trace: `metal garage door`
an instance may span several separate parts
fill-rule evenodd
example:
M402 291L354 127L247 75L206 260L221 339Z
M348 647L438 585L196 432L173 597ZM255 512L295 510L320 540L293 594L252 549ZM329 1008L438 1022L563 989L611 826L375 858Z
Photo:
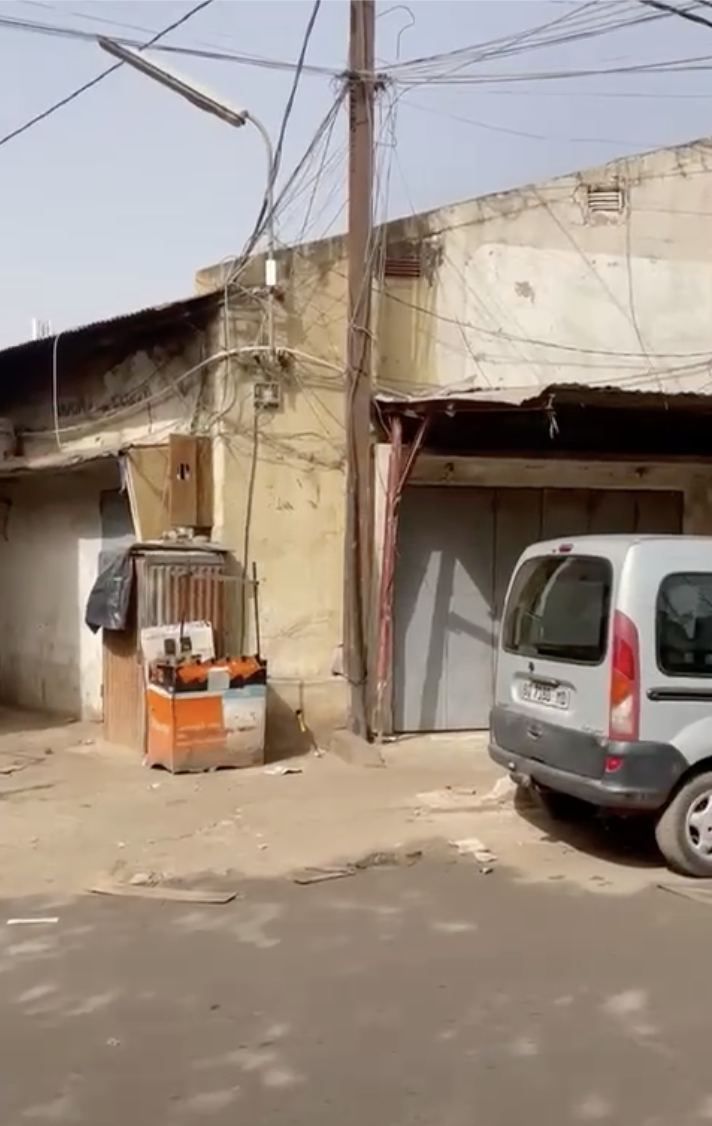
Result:
M400 508L394 608L394 724L397 732L479 729L487 726L491 687L493 647L508 581L520 552L538 539L589 533L679 533L682 529L682 495L678 493L581 490L487 489L415 486L406 490Z

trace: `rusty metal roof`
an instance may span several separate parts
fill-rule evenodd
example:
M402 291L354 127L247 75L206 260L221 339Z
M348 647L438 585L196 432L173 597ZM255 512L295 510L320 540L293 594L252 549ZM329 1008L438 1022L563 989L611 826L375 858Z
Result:
M64 343L72 342L81 346L88 344L99 347L107 346L158 330L193 322L204 323L208 313L217 307L222 297L222 291L210 293L142 309L114 317L67 329L53 335L23 342L0 350L0 369L19 360L39 359L44 353L50 354L57 339Z
M712 410L712 394L700 391L654 390L618 387L614 385L565 383L549 385L532 393L534 388L508 388L436 393L408 395L387 391L378 391L373 399L379 408L421 414L431 411L469 411L507 405L524 409L545 409L556 404L643 409L667 408Z

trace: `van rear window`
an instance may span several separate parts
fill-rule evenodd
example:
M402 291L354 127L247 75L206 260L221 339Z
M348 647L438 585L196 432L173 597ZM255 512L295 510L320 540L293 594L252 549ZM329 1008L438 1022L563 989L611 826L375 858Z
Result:
M549 555L528 559L517 572L508 598L503 629L503 646L508 652L558 661L593 665L602 662L606 652L612 581L612 569L608 560L598 557Z

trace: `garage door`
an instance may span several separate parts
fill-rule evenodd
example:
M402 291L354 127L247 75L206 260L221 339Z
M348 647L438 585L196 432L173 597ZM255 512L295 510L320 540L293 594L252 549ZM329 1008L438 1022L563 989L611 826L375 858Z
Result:
M394 611L394 725L398 732L465 730L487 727L492 678L493 649L507 585L518 556L531 543L545 538L593 533L679 533L682 529L682 493L581 490L485 489L417 486L406 489L400 509Z

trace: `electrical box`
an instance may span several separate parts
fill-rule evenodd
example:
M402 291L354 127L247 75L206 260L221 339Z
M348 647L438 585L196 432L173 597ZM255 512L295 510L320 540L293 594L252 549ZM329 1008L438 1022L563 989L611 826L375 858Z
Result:
M278 409L282 404L282 386L278 381L260 380L255 382L254 387L254 404L256 408Z

